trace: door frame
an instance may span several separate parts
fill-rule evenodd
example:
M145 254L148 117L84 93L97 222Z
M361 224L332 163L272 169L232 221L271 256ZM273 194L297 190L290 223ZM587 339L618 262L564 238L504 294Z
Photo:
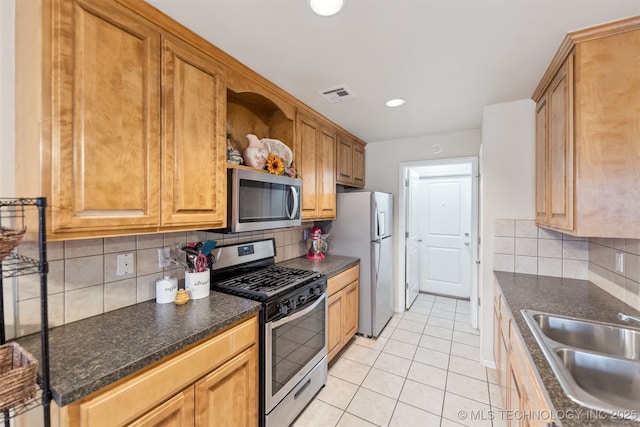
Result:
M399 162L399 193L398 210L399 230L403 243L397 245L398 266L403 269L402 300L402 307L397 307L401 313L405 311L406 290L405 285L406 280L405 240L407 200L405 181L408 170L412 168L430 166L439 166L461 164L471 164L472 168L471 211L472 254L471 259L471 275L470 316L472 328L478 328L479 304L480 306L478 285L479 281L479 245L480 241L479 226L479 160L477 156L406 162Z

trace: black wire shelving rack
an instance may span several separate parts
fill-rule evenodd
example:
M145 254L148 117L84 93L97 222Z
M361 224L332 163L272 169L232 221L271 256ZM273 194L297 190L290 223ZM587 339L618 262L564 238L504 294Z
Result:
M47 280L48 268L46 244L46 230L45 213L47 205L46 198L40 197L36 198L0 198L0 224L19 229L25 227L25 219L29 209L37 209L38 225L38 255L37 259L18 254L14 251L8 254L0 263L0 344L6 343L4 300L4 280L31 274L40 274L40 293L41 313L40 338L41 344L40 375L38 381L41 391L40 396L0 413L0 421L7 427L11 426L11 419L42 404L44 421L43 425L47 427L51 425L50 411L51 393L50 389L49 354Z

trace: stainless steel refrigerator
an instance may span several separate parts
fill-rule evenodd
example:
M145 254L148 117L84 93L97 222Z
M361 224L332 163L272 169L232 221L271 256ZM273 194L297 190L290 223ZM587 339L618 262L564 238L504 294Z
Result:
M393 194L378 192L350 192L337 194L337 219L333 221L329 233L331 237L329 252L338 255L356 256L360 258L359 297L359 322L358 333L370 337L377 337L393 315L393 285L392 262L393 238L392 234L393 222Z

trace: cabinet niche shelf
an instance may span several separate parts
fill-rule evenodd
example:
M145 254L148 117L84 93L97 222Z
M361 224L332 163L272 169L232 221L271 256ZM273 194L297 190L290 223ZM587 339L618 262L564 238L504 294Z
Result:
M261 94L253 92L236 92L228 88L227 93L227 129L233 136L233 146L242 153L248 144L246 134L255 134L259 139L268 138L280 140L292 149L293 146L295 116L289 117L275 102Z
M41 328L40 335L41 353L38 383L39 391L35 397L0 413L0 422L6 427L11 426L11 419L42 404L43 409L44 427L50 427L50 407L51 397L49 371L48 305L47 294L47 282L48 266L46 250L46 235L45 212L47 205L47 200L43 197L37 198L0 198L0 225L6 225L12 228L20 229L25 227L26 219L33 214L33 210L37 208L37 221L32 222L39 225L36 233L28 231L27 238L37 234L38 250L38 258L36 259L12 251L5 258L0 261L0 344L6 344L4 301L4 280L32 274L40 274L40 292Z

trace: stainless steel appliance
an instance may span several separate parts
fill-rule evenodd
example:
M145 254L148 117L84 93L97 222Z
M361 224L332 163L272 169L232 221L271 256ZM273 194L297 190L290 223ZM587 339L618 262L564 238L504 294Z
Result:
M233 168L228 171L228 221L229 231L238 232L297 226L301 225L301 210L300 201L301 179L275 175L257 171Z
M330 253L360 257L359 318L358 334L377 337L390 319L393 313L393 281L392 262L393 238L392 234L393 220L393 194L376 192L337 193L337 218L331 225L332 242Z
M316 272L277 266L274 262L276 252L274 238L216 247L212 253L215 260L211 267L211 289L261 301L263 305L260 324L260 403L261 425L269 427L289 426L327 381L327 326L326 277Z

